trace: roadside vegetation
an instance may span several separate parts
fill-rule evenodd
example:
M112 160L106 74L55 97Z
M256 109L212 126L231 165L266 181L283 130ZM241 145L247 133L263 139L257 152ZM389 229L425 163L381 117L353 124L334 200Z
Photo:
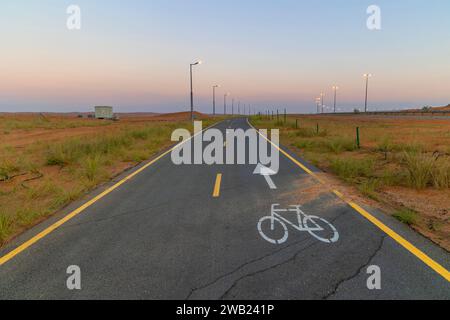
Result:
M366 198L374 201L400 221L404 222L449 250L450 246L450 119L439 120L403 119L356 116L307 116L299 117L289 116L286 121L257 116L252 118L253 125L260 128L279 128L282 143L324 171L336 177L352 190ZM358 145L356 128L359 128L360 140Z
M22 231L41 221L73 201L81 198L89 191L124 171L150 158L174 143L169 140L173 130L177 128L186 128L192 131L191 121L125 121L113 122L69 118L47 119L37 116L33 119L26 116L21 124L20 115L12 119L8 117L0 117L0 128L9 132L0 132L0 246ZM221 119L203 119L204 127L208 126ZM44 128L48 134L43 136L39 133ZM84 128L94 129L86 132Z
M97 121L93 119L89 120L81 118L67 118L62 121L55 121L54 117L48 116L42 114L38 115L21 115L15 114L9 115L5 114L0 116L0 132L6 135L9 134L15 130L25 130L29 131L35 129L60 129L84 127L93 127L108 126L113 123L110 121Z

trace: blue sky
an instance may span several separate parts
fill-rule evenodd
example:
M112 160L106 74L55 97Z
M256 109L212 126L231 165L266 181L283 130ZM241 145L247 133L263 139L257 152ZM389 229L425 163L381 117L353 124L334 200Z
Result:
M0 22L3 57L0 63L0 111L88 111L95 105L113 104L117 111L144 111L167 112L185 110L189 106L188 65L200 57L205 63L195 69L196 108L204 112L211 112L211 86L216 83L222 86L218 93L220 102L225 91L237 100L262 110L272 107L288 108L290 112L314 112L314 100L322 91L326 93L325 104L331 105L332 85L339 86L339 108L350 110L363 104L364 92L363 72L374 73L370 86L370 107L391 108L450 104L450 2L446 0L422 0L371 1L359 0L298 1L252 0L244 1L166 0L156 1L80 0L76 1L44 0L30 2L25 0L2 0ZM66 7L71 4L80 5L82 14L82 30L69 32L66 27ZM366 28L366 8L374 3L381 8L382 31L371 31Z

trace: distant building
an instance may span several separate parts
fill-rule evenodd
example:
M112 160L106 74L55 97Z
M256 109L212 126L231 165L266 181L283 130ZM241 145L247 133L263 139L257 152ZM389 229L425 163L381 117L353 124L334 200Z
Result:
M98 119L113 119L114 117L113 111L113 107L105 106L96 106L95 109L95 118Z

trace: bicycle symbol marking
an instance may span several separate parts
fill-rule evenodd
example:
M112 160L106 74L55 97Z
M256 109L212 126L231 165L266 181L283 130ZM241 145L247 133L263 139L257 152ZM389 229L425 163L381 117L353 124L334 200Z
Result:
M315 216L308 215L303 212L300 205L290 206L290 209L279 209L280 204L273 204L271 210L271 215L261 218L258 223L258 230L263 239L273 244L278 245L285 243L287 241L289 234L288 225L300 232L307 232L319 241L330 244L335 243L339 240L339 234L335 227L325 219ZM286 213L291 212L295 212L297 216L298 225L281 216L281 213ZM275 239L267 235L269 230L273 233L278 225L277 231L281 226L282 236ZM266 224L270 223L268 230ZM325 235L321 235L321 233L325 233Z

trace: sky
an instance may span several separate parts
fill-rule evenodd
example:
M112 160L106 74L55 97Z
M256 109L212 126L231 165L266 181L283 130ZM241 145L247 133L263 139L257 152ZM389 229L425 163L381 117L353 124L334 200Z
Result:
M217 109L223 111L223 94L231 93L227 101L249 105L257 111L287 108L288 112L316 112L315 98L324 92L324 105L333 105L333 85L339 85L337 104L340 110L350 111L364 106L365 90L364 72L373 74L369 84L369 108L374 109L391 109L450 104L450 0L231 0L70 0L1 0L0 5L0 112L53 112L92 111L94 105L112 105L116 112L173 112L189 110L189 64L201 59L204 64L194 67L195 110L207 113L212 112L212 85L222 85L217 91ZM67 6L74 4L81 8L81 30L67 30ZM369 5L378 5L381 10L381 30L369 30L365 24L369 16L366 11Z

